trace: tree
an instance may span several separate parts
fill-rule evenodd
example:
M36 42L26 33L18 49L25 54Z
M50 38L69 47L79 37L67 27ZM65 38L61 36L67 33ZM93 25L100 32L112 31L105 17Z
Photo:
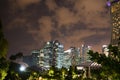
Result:
M67 76L66 75L66 80L68 80L72 79L73 74L73 70L74 70L72 66L70 66Z
M56 79L57 80L61 78L60 71L57 67L52 66L52 68L51 66L48 72L48 78L51 79Z
M8 75L6 76L4 80L21 80L20 75L19 77L20 70L19 72L20 64L14 62L10 62L9 65L9 70L7 72Z
M0 60L0 80L3 80L7 74L8 69L9 65L8 61L3 57L1 57Z
M11 60L15 60L19 58L22 58L23 57L23 53L21 52L16 53L18 54L12 55L8 58Z
M91 55L91 60L96 62L102 65L101 69L100 70L98 75L101 79L108 80L108 79L115 80L119 80L120 78L120 51L118 47L116 46L111 46L111 45L108 47L109 51L109 56L108 57L104 55L106 54L101 54L97 52L90 51L87 53Z
M0 20L0 80L3 80L7 74L8 67L9 65L8 64L8 60L7 62L6 57L8 45L7 41L4 37L2 30L2 25Z
M2 31L2 25L0 20L0 59L2 57L6 57L8 46L7 40L5 39Z

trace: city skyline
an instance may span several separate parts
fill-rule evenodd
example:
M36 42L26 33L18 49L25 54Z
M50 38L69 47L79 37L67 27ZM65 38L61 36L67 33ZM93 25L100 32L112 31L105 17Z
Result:
M2 11L0 14L3 26L4 34L9 44L9 49L8 54L15 54L18 52L22 52L25 54L29 54L29 53L32 49L36 49L41 48L44 44L45 42L53 40L58 40L62 43L64 44L66 50L72 46L78 47L82 45L82 44L86 44L92 46L93 50L97 51L101 51L102 45L111 43L110 42L111 36L111 28L112 28L110 19L109 8L106 4L107 0L99 0L101 1L95 0L74 0L76 1L70 0L21 0L1 0L0 3L0 10Z
M22 61L23 59L23 62L28 64L28 66L32 66L43 67L47 69L48 69L52 66L54 66L60 69L61 68L63 67L68 68L73 65L74 66L78 65L82 63L91 63L92 61L90 59L90 55L86 53L90 52L88 51L91 50L91 47L87 45L83 45L79 48L72 47L67 50L64 50L64 45L62 45L59 41L55 40L57 41L52 41L46 42L45 46L41 49L33 50L31 51L31 55L27 56L23 56Z

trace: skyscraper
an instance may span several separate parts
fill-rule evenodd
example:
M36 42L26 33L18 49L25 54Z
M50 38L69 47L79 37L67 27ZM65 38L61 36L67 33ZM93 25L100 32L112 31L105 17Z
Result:
M120 0L110 0L108 5L110 6L111 17L112 21L112 30L111 43L113 46L119 46L120 49Z
M39 58L40 66L47 68L51 67L52 66L59 68L62 68L63 64L64 50L64 46L57 40L53 41L46 42L45 47L44 45L43 49L40 50L40 57Z
M63 60L64 58L63 67L68 68L71 66L75 66L79 64L80 62L80 48L73 47L69 48L69 49L64 51L64 55Z

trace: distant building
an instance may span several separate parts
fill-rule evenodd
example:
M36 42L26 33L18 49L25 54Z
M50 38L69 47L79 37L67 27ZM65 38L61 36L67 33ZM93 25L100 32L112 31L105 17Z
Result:
M64 53L64 60L63 67L68 68L71 66L71 49L67 49L69 50L65 50Z
M29 66L33 66L33 63L32 56L30 55L26 56L23 56L23 62L29 65Z
M112 21L112 27L113 25L112 30L111 44L114 46L119 46L120 49L120 0L110 0L109 5L110 3L109 7L110 6L111 17Z
M39 57L40 66L42 66L48 68L52 66L54 66L58 68L62 68L63 64L63 59L64 55L63 57L64 53L64 47L59 41L55 40L56 41L52 41L46 42L45 47L44 45L43 49L40 50L40 59Z
M67 50L64 50L64 48L63 44L62 44L57 40L53 41L50 41L46 42L42 49L38 50L34 50L31 52L32 54L33 55L24 57L24 63L25 61L28 65L33 66L39 67L43 68L48 69L52 66L54 66L58 68L63 68L61 67L69 68L70 66L74 66L79 65L79 64L84 62L88 62L90 61L89 57L90 57L87 53L91 48L91 46L84 45L83 44L81 48L72 47Z
M81 63L90 62L91 60L90 59L90 55L88 53L90 49L91 51L91 46L86 45L82 45L81 48L80 56L81 60Z
M33 50L32 52L32 56L31 54L33 62L33 66L35 66L39 67L40 65L40 61L39 63L40 57L40 50Z
M79 64L80 62L80 49L78 48L72 47L69 49L64 51L64 66L63 67L69 68L71 66L75 66Z
M57 52L57 62L56 60L57 64L57 67L60 68L64 67L63 62L64 64L64 46L61 44L59 44L56 52Z

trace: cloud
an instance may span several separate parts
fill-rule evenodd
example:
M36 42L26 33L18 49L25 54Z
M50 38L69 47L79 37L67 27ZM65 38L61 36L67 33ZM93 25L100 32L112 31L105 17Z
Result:
M35 30L31 29L31 34L34 33L34 36L35 40L40 41L40 39L47 41L54 39L57 39L64 43L67 47L71 45L79 45L80 47L80 44L86 43L86 39L88 42L89 43L94 43L96 37L94 36L102 36L103 40L104 39L106 38L103 38L106 33L106 32L109 27L110 24L109 23L110 19L106 9L105 6L105 1L89 0L69 0L67 1L74 5L72 7L58 6L58 4L54 1L56 0L46 0L46 5L50 11L54 12L54 15L50 16L44 16L38 20L39 24L39 29ZM90 39L94 41L90 41L89 40L91 36L93 37ZM101 43L102 40L100 39L98 43ZM106 29L106 30L101 30L99 29ZM93 30L94 28L94 32Z
M16 17L16 18L10 21L7 25L7 29L10 30L18 28L18 27L24 27L26 24L26 20L27 19L23 18ZM24 26L23 26L23 25L24 25Z
M51 36L50 33L53 29L52 25L53 26L54 25L52 21L52 18L48 16L42 16L38 21L39 24L37 29L36 29L32 27L28 27L28 34L29 32L32 36L33 35L34 40L38 42L41 40L43 41L47 41L51 40Z
M56 10L55 20L56 19L58 23L58 26L69 26L74 24L78 24L76 23L78 22L80 18L76 15L75 16L74 12L70 11L69 8L62 7Z
M46 0L45 4L47 5L49 10L51 11L55 11L58 7L56 3L55 4L55 0Z
M49 10L54 12L54 16L52 16L57 22L59 27L64 26L69 26L74 24L78 24L77 23L80 19L79 20L80 17L78 15L74 14L75 13L68 8L63 6L61 7L62 6L58 6L58 4L54 1L56 0L46 0L46 6L47 6ZM70 0L70 2L71 2L71 1Z
M95 0L76 0L75 2L75 6L74 7L77 11L81 13L81 9L83 9L88 12L90 12L103 11L104 10L105 2L106 1L103 1L99 0L101 1Z
M65 0L46 0L42 2L44 3L45 1L45 6L44 4L38 4L37 7L34 7L34 11L33 9L25 8L28 6L32 4L36 4L40 2L42 0L11 0L11 4L12 2L14 6L13 8L18 7L22 9L23 13L15 15L16 16L21 16L19 17L14 18L16 19L11 20L9 24L8 23L9 29L14 29L18 27L26 27L27 33L27 34L32 35L32 37L34 40L35 41L31 44L24 47L27 51L27 48L36 48L43 44L45 44L43 42L56 39L58 40L65 45L65 49L66 49L72 46L79 47L82 45L80 44L86 44L91 45L96 48L96 50L100 49L101 48L100 46L105 43L109 43L109 39L106 39L109 37L110 25L110 16L105 7L106 6L105 1L105 0ZM38 6L39 5L40 5L41 8L37 8ZM14 14L17 13L17 10L16 10ZM31 12L35 12L34 14ZM63 4L61 3L64 2ZM25 12L28 11L30 12ZM46 7L47 5L47 9Z
M38 3L42 0L16 0L16 2L19 6L23 8L29 6L29 5Z
M32 4L35 4L41 2L41 0L10 0L8 1L12 4L13 8L19 7L19 8L23 9Z
M57 22L59 27L63 26L67 26L65 27L70 26L76 24L78 24L78 22L81 22L89 26L87 27L90 28L109 28L107 27L111 25L109 23L110 21L109 13L105 7L106 6L106 2L105 1L89 0L79 0L71 1L73 0L68 0L66 1L74 5L71 7L72 6L67 7L63 6L58 6L58 4L54 1L56 0L46 0L46 5L47 5L49 10L54 12L54 16L53 16Z
M55 37L53 38L59 40L65 45L65 49L72 47L70 46L80 47L82 43L83 45L85 43L84 38L91 37L89 36L93 36L97 33L93 31L91 33L91 30L87 29L83 29L85 30L76 30L72 31L72 30L67 33L71 35L67 36L62 35L62 37L60 32L59 35L61 36L57 37ZM59 32L58 30L57 32ZM66 29L66 31L67 31L67 30ZM64 33L63 32L63 34L64 34Z
M40 32L41 34L40 35L42 35L44 37L45 40L47 35L47 40L51 40L51 36L50 36L50 33L52 30L54 28L52 27L53 26L53 23L51 18L47 16L43 16L41 19L39 19L39 26L40 26L40 30L41 32ZM46 40L45 41L46 41Z
M80 19L84 19L83 18L85 19L83 20L85 24L88 24L88 27L91 28L104 28L109 26L110 24L109 25L110 18L109 17L109 13L105 12L107 11L105 7L106 6L105 1L101 0L97 1L99 0L77 0L75 3L74 10L78 12L75 14L81 15L84 17ZM104 18L103 16L104 14ZM89 25L90 24L92 25Z

